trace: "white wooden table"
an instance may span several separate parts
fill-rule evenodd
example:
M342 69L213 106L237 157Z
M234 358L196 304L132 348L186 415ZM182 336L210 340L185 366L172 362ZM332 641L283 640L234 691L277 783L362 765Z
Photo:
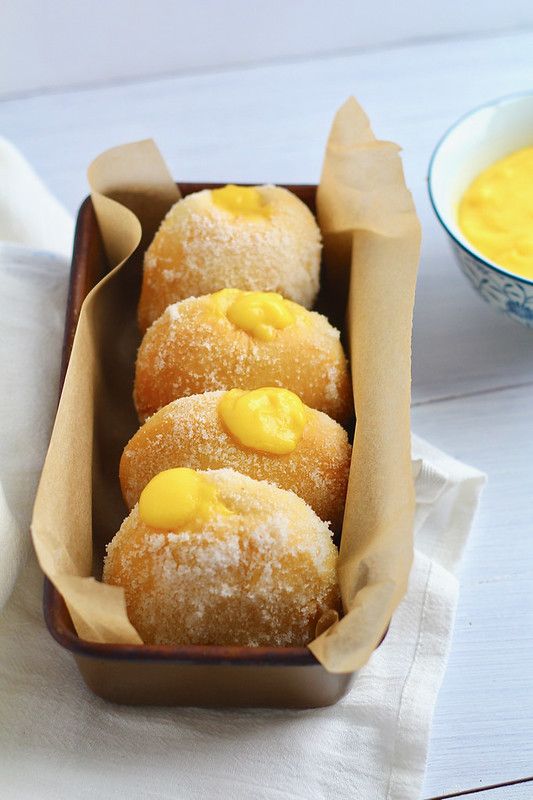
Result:
M424 797L451 796L494 784L515 783L475 794L488 800L525 800L533 797L533 782L522 781L533 774L533 333L490 310L473 292L457 269L428 203L425 184L428 159L439 136L460 114L492 97L533 88L533 36L532 32L478 38L472 37L337 56L42 95L0 102L0 132L17 144L56 195L74 212L87 192L84 171L91 158L111 145L151 136L157 140L177 180L317 182L323 148L334 110L352 92L368 111L378 136L402 143L407 180L414 194L425 234L415 317L414 352L413 424L415 431L459 458L488 472L489 482L463 564L459 607L449 664L435 713Z

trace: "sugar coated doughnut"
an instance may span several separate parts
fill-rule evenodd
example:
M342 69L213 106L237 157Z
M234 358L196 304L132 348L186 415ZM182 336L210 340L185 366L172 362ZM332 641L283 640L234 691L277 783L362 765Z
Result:
M143 332L170 304L187 297L207 294L226 287L235 287L251 290L274 291L307 307L312 306L318 292L321 245L320 231L312 214L304 203L290 191L272 185L247 187L229 185L221 189L205 190L192 194L177 202L169 211L145 254L142 290L138 312L139 326Z
M258 480L267 480L284 489L292 490L309 504L321 519L330 522L335 532L341 529L350 461L351 449L345 430L325 414L305 406L295 394L283 388L263 388L249 391L236 389L189 396L175 400L150 417L126 445L120 464L120 479L123 495L129 509L138 501L142 490L157 473L173 467L186 467L201 470L229 467Z
M346 360L339 337L339 333L324 316L307 310L275 293L254 292L226 289L214 294L184 300L169 306L160 318L146 332L138 352L135 377L134 400L141 421L174 399L193 394L232 388L253 389L268 386L286 387L296 393L306 405L324 412L340 422L347 421L352 411L351 387Z
M302 499L267 482L254 480L229 469L200 472L184 468L167 470L154 477L142 492L139 503L133 509L108 547L104 567L104 582L124 587L128 616L146 644L203 644L265 646L303 646L314 638L316 622L329 610L338 608L339 598L336 577L337 551L328 528Z

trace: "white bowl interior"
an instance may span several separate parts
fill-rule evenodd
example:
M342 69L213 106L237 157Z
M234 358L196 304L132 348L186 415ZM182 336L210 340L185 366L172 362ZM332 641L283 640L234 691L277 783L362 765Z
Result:
M469 249L475 252L475 248L463 237L457 223L457 209L460 198L473 179L486 167L516 150L533 144L533 93L504 98L474 111L458 122L443 139L435 153L429 175L430 187L435 206L442 220L455 237Z

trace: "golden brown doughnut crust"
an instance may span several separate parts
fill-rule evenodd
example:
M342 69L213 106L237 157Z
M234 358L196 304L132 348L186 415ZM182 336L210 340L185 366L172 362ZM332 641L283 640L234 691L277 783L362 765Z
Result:
M120 464L120 481L125 502L130 509L136 504L143 489L153 477L161 471L175 467L185 467L202 470L230 467L257 480L268 480L281 488L291 490L308 503L322 520L329 521L336 532L341 529L350 462L351 449L345 430L325 414L308 408L308 418L301 438L295 450L287 455L277 455L256 451L239 444L224 428L217 411L218 403L225 392L209 392L175 400L153 415L139 430L126 445Z
M146 644L207 644L261 646L303 646L314 638L316 622L326 610L338 608L339 600L336 578L337 552L327 527L299 497L265 482L259 482L228 469L203 473L216 485L221 500L232 513L211 519L174 533L149 528L141 519L136 505L108 547L103 576L105 582L124 587L129 618Z
M210 190L194 193L179 201L169 210L145 255L142 288L138 312L139 327L143 333L163 312L168 305L184 298L206 294L228 287L235 287L249 290L274 291L307 307L312 307L318 291L321 248L321 237L317 223L307 206L291 192L280 187L268 185L255 187L272 210L268 219L237 217L213 203Z
M189 298L168 307L164 313L146 332L138 352L135 377L134 401L141 422L174 399L194 394L231 388L252 389L268 386L280 386L294 391L306 405L324 412L341 423L349 419L353 410L350 378L338 331L321 315L290 303L295 312L295 323L277 332L272 341L260 341L235 326L219 310L211 295L196 298Z

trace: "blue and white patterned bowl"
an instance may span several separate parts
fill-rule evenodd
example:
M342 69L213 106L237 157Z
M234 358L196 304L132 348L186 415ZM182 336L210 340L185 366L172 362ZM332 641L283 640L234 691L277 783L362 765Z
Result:
M514 151L533 144L533 93L510 95L491 102L465 115L449 129L437 145L430 162L428 180L430 200L437 217L447 233L461 269L484 300L513 319L533 329L533 280L518 275L491 261L480 253L462 234L457 224L457 206L462 195L473 179L486 167Z

